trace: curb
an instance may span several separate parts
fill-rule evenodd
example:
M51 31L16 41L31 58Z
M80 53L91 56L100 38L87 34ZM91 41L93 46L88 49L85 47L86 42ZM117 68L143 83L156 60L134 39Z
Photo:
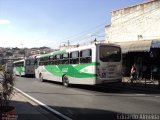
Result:
M42 107L48 111L54 114L58 117L65 120L72 120L72 119L55 110L52 108L41 102L36 99L25 93L19 89L15 87L13 87L13 88L24 96L28 98L34 102Z
M155 92L156 93L160 93L160 89L159 88L155 89L151 88L142 88L145 86L141 86L143 87L141 88L133 84L132 86L128 86L126 85L125 87L125 83L121 83L124 85L120 86L122 85L108 85L111 87L118 87L117 90L119 88L131 91L140 92L146 92L151 93Z

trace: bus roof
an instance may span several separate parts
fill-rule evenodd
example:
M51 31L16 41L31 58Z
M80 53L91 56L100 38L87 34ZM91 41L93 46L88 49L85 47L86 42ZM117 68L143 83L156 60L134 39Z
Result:
M24 60L23 58L22 60L14 61L13 63L23 62Z
M59 50L61 51L57 51L46 54L43 54L36 57L37 58L48 57L53 55L65 53L67 51L63 50Z
M66 50L66 52L69 52L81 50L90 49L98 45L103 45L116 46L121 47L119 45L110 43L93 43L95 44L86 45L82 46L69 49Z
M48 57L51 56L64 53L68 52L81 50L86 49L92 48L93 47L97 45L108 45L121 47L119 45L110 43L94 43L96 44L86 45L74 48L71 48L64 50L57 51L46 54L38 55L36 58Z

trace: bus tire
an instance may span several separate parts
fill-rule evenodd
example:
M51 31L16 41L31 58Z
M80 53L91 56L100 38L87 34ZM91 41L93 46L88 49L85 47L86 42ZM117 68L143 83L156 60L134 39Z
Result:
M67 76L65 74L62 78L62 82L65 87L69 87L69 80Z
M43 82L44 82L44 80L42 74L40 74L39 77L40 81Z

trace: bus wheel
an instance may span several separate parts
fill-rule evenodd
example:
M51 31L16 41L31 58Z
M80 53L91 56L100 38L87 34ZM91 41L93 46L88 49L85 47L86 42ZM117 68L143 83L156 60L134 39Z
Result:
M44 81L42 74L40 74L39 77L41 82L45 82Z
M62 78L63 85L66 87L70 86L69 85L69 80L67 76L65 74Z

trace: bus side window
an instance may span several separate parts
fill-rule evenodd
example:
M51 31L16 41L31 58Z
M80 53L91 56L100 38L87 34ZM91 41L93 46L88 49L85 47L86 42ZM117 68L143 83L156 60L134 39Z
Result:
M92 53L91 49L86 49L88 50L82 50L80 53L80 63L91 63L92 61Z
M49 65L49 57L45 57L45 65Z
M44 57L43 60L43 65L46 65L46 57Z
M47 61L47 65L50 65L50 56L49 56Z
M79 64L79 52L77 51L73 52L71 52L70 55L70 64Z
M54 60L54 56L50 56L49 59L50 65L53 65L54 61L52 60Z
M22 61L21 63L20 61L19 66L22 67L24 66Z
M60 57L61 59L60 54L57 55L55 55L55 65L59 65L60 63Z
M62 63L63 59L63 58L62 54L60 55L59 64L64 64Z
M52 60L52 62L53 60L52 65L55 65L56 61L56 57L54 55Z
M40 58L40 66L43 66L44 64L44 58Z
M69 64L69 53L64 53L66 54L62 54L62 59L61 63L64 64Z
M48 65L52 65L53 56L49 56L48 59Z

